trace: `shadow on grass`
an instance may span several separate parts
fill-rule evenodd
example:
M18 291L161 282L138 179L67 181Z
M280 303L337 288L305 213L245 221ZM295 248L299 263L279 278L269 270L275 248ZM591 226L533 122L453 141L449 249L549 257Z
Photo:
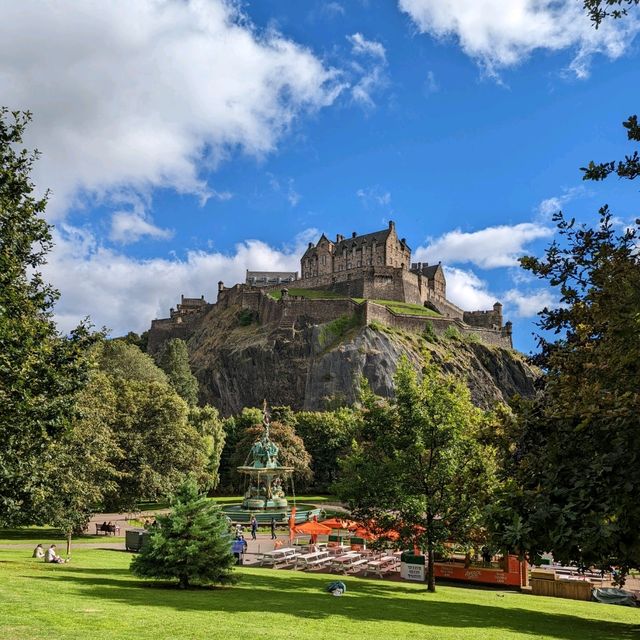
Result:
M49 527L20 527L22 528L4 529L0 529L0 539L5 540L13 540L17 541L22 540L32 540L37 538L50 539L59 539L65 537L61 530Z
M451 600L450 593L431 595L414 587L365 581L350 581L348 593L342 598L331 598L322 588L331 580L330 576L311 576L293 573L276 581L270 574L243 574L241 582L236 587L186 590L169 589L167 584L158 585L134 580L126 569L104 570L61 567L62 571L34 577L43 580L73 582L78 586L78 596L108 600L129 606L164 607L179 611L231 612L250 616L280 612L303 619L321 620L329 616L342 616L352 621L367 622L391 622L419 624L424 632L438 628L459 629L470 628L516 632L536 638L543 635L562 640L583 640L591 638L610 640L637 637L637 625L597 620L575 615L547 612L538 609L514 606L515 598L533 597L510 593L507 599L493 592L487 593L496 600L488 599L487 604ZM154 585L165 587L153 590Z

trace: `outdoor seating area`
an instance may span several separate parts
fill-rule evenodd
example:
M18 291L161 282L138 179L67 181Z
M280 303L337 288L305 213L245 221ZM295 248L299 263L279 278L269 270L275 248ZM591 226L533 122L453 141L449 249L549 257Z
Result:
M381 578L399 572L400 560L400 552L376 551L367 549L353 550L348 545L340 544L330 546L325 543L291 546L264 552L259 556L258 566L277 569L284 568L305 571L315 571L348 575L375 576Z

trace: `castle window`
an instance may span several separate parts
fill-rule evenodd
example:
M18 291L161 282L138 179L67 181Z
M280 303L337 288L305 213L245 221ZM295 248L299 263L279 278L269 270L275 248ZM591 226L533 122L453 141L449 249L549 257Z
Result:
M362 265L361 261L359 261L361 260L357 261L357 267L361 267Z
M382 264L382 256L378 256L377 260L378 264Z

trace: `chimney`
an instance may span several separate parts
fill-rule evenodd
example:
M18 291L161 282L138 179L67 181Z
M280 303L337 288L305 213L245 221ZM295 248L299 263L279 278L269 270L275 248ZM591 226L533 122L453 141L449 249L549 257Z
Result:
M309 242L308 247L308 249L310 249L314 247L314 243L313 242Z
M344 240L344 236L340 234L337 234L336 237L336 243L338 243Z
M395 225L394 221L390 220L388 225L390 230L395 230Z
M218 292L222 291L224 288L224 286L223 281L219 281L218 284Z
M354 230L352 233L352 238L356 238L357 236L357 234Z

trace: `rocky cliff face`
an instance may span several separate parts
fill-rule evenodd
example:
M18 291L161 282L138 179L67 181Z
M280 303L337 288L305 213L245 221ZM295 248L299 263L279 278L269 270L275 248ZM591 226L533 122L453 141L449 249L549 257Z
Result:
M274 324L261 325L253 321L247 311L232 307L221 311L214 309L195 324L188 342L193 370L200 382L202 400L217 406L224 415L236 413L246 406L259 406L265 397L273 405L289 405L296 409L322 409L336 402L352 402L356 399L360 378L364 376L378 395L391 396L393 391L393 377L398 359L404 353L418 369L428 356L443 369L466 380L475 403L485 409L516 394L530 398L534 392L535 373L519 354L509 350L455 337L429 340L422 336L378 325L364 327L343 318L322 325L304 324L294 331L291 327Z

